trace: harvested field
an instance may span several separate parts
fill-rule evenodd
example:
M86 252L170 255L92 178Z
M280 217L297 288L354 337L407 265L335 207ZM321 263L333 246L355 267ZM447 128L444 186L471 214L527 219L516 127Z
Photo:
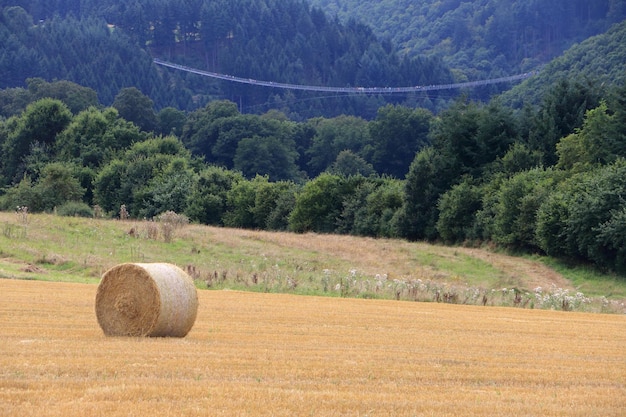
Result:
M97 285L0 279L0 416L222 416L623 416L626 409L626 316L376 300L345 299L222 291L200 291L197 321L186 338L126 338L104 337L93 312Z

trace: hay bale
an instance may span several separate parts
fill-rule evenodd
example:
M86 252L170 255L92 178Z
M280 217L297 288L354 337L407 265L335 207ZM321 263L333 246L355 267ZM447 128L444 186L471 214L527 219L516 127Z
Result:
M97 289L95 310L99 325L107 336L142 336L165 337L184 337L191 329L196 319L198 304L197 291L191 278L181 269L174 265L165 263L125 263L114 267L105 272Z

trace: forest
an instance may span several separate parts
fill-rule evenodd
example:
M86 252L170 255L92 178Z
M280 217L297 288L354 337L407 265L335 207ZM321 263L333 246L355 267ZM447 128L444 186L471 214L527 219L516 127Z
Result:
M26 78L65 79L96 90L102 103L110 105L120 88L135 87L151 98L158 109L170 106L185 110L196 109L215 99L227 99L239 104L242 112L260 114L272 108L281 110L294 120L318 116L349 114L372 118L381 105L408 103L419 99L432 110L442 106L438 93L396 97L343 95L318 98L317 94L244 86L166 70L159 71L152 62L153 57L240 77L297 84L339 86L409 86L448 83L454 78L440 58L400 56L390 42L379 41L369 27L355 21L342 24L304 2L293 0L225 0L199 1L147 0L140 2L101 1L94 2L76 0L57 2L24 1L22 6L5 7L0 25L0 88L23 86Z
M152 218L171 211L195 222L220 226L297 232L334 233L471 245L489 244L515 251L546 254L568 261L590 263L601 269L626 275L626 182L626 83L624 77L626 21L573 46L515 89L483 102L463 93L438 110L412 103L371 103L373 115L365 118L346 111L334 116L318 115L306 118L289 106L256 113L244 112L236 95L228 99L218 94L201 98L207 102L191 109L166 100L159 104L141 88L141 82L184 83L193 102L192 84L181 75L155 69L148 49L136 55L137 42L151 44L154 32L119 19L113 27L127 27L123 33L94 17L77 17L91 8L117 17L127 16L107 2L60 2L53 17L36 1L3 8L1 41L16 48L2 49L3 56L15 52L15 63L25 63L24 71L45 64L47 57L33 52L31 65L19 60L29 54L20 48L48 31L50 46L56 37L92 27L95 38L83 44L79 35L67 58L50 53L51 60L80 59L80 48L99 47L96 38L129 46L125 57L117 49L105 58L115 60L121 71L111 71L110 97L106 101L96 88L61 77L52 80L43 73L32 74L21 86L17 77L0 91L0 209L54 212L61 215ZM133 74L144 81L112 82L133 59L143 60L151 72ZM199 41L196 31L187 42L176 34L171 53L188 47L189 55L185 63L194 64L199 55L191 53ZM294 3L294 13L302 7L338 31L348 28L301 3ZM226 53L213 44L203 59L225 62ZM12 74L6 60L1 60L3 74ZM77 64L65 66L72 71L88 71ZM317 73L317 77L336 77L336 73ZM103 61L98 78L108 71ZM63 24L74 18L75 26Z
M496 78L536 70L576 43L607 30L626 17L626 2L622 0L556 0L546 4L540 1L484 0L470 2L425 0L361 2L318 0L309 3L301 0L187 0L148 0L124 2L117 0L0 0L0 88L25 87L27 78L42 78L48 81L68 80L95 90L101 103L111 105L120 88L135 87L152 99L158 110L169 106L188 111L197 110L213 100L224 99L237 103L242 113L260 114L275 108L294 120L302 121L312 117L334 117L344 113L373 120L379 107L390 104L424 108L436 113L445 108L461 94L483 102L511 88L511 83L496 84L464 91L452 90L396 95L333 95L248 86L155 67L153 58L240 77L285 83L342 87L387 87L443 84Z
M441 57L454 73L464 77L493 78L501 75L528 71L556 57L574 44L595 35L603 33L612 25L622 21L626 16L626 0L552 0L547 2L539 0L475 0L471 1L453 0L436 1L432 0L311 0L311 4L323 8L328 14L339 17L341 21L356 19L369 25L381 39L389 39L401 52L410 56L424 55Z

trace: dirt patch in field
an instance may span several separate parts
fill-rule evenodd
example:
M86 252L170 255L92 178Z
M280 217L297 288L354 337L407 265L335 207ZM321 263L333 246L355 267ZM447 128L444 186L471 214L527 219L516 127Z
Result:
M9 257L0 258L0 278L20 278L21 274L19 273L25 273L44 274L48 272L45 269L31 263L25 263L21 260Z
M455 248L456 251L489 263L495 268L507 272L507 274L520 277L525 283L530 290L537 287L548 288L554 287L565 289L574 289L570 281L557 272L538 262L521 258L496 253L480 249L470 248Z
M20 268L20 271L30 273L40 273L38 274L46 273L45 269L42 268L32 264L29 264L22 268Z

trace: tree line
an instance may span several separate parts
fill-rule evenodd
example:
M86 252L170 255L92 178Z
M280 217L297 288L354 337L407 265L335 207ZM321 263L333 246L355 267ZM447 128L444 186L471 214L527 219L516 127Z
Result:
M424 109L392 105L382 106L371 121L351 116L293 121L276 110L260 115L241 114L233 101L214 101L190 113L167 107L155 112L153 102L135 88L121 89L110 107L94 104L89 89L63 81L49 83L34 78L23 92L12 88L8 97L31 101L21 111L0 122L0 181L3 187L0 208L11 211L26 205L31 211L92 215L94 206L111 217L119 216L121 206L134 218L151 218L170 210L187 215L193 222L222 226L301 232L335 233L471 244L490 242L511 249L544 253L557 257L593 263L607 270L626 272L626 206L622 197L626 194L626 85L609 91L587 80L560 79L542 98L540 105L515 111L495 99L484 105L464 98L436 116Z

